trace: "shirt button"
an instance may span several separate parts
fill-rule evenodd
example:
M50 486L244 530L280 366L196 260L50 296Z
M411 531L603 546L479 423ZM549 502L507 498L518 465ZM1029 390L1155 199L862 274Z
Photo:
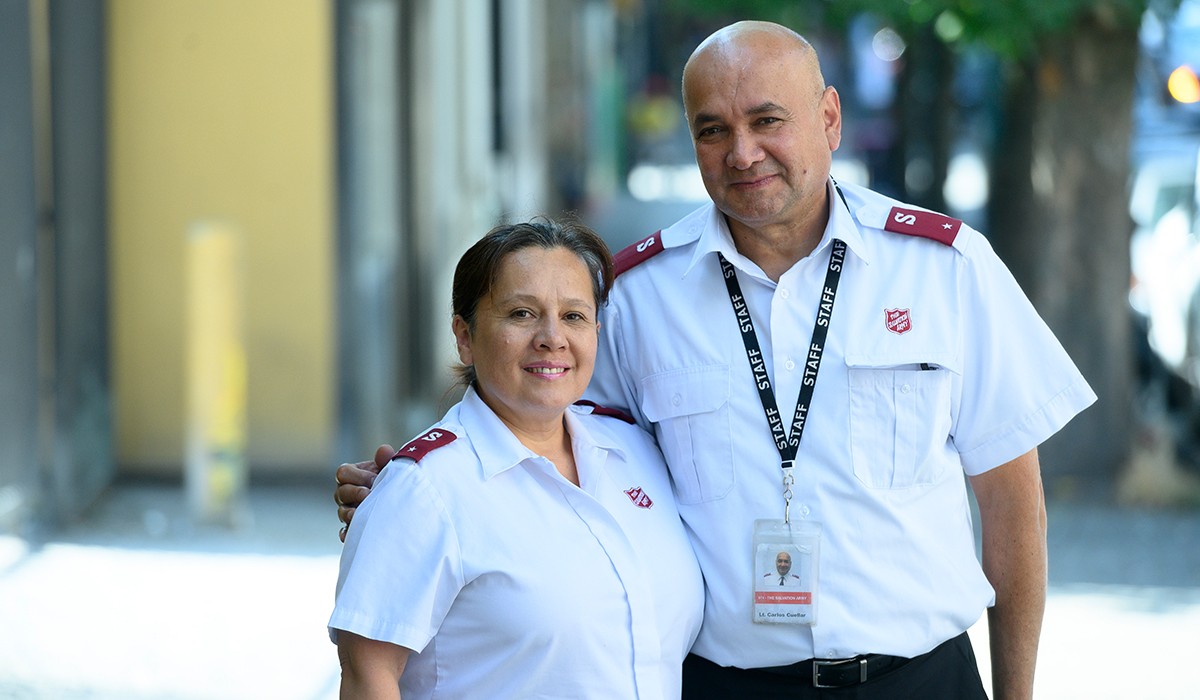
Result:
M904 384L899 388L901 388L901 392L907 394L908 392L909 394L911 389L909 384Z
M787 299L790 297L790 292L786 289L780 289L780 294L782 298Z
M786 369L790 371L794 369L795 365L794 361L790 360L787 360L785 364Z
M806 517L810 514L811 510L810 509L807 505L803 505L800 510L802 516Z
M673 405L677 406L680 405L682 398L680 394L674 394L671 400Z

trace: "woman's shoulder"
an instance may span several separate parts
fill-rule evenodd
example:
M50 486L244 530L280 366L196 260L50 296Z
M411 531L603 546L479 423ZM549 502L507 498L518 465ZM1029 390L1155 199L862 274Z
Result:
M406 443L396 451L391 460L406 459L419 463L440 450L442 458L455 449L447 451L442 449L447 447L458 441L464 432L460 426L453 424L439 424L429 429Z
M635 420L632 416L621 409L604 406L592 401L582 399L568 408L579 420L586 422L590 429L641 443L654 440L650 434L637 425Z
M368 498L374 496L386 507L414 508L414 501L424 504L418 510L429 508L449 514L455 511L453 504L462 497L460 492L476 479L462 478L477 472L477 460L464 431L458 424L442 422L429 428L401 446L380 473Z

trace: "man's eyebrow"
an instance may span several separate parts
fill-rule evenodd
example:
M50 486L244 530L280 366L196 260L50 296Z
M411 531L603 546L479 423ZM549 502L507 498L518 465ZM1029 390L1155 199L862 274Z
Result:
M776 103L768 101L752 107L744 113L749 116L757 116L770 113L789 113L787 109ZM703 125L722 121L719 116L709 113L701 112L696 114L691 123L694 128Z
M771 112L785 112L789 111L782 106L772 102L765 102L748 109L746 114L753 115L759 115Z

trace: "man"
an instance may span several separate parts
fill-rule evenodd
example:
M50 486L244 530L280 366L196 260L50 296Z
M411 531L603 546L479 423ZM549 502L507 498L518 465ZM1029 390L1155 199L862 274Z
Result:
M617 255L621 273L605 313L603 345L588 398L626 410L655 435L663 451L706 582L705 622L685 668L684 697L717 698L759 693L817 698L825 687L855 686L856 697L986 698L965 630L988 609L995 698L1031 698L1046 585L1045 511L1036 447L1096 398L980 233L951 218L906 207L863 188L836 185L828 173L842 134L838 92L824 83L815 51L800 35L772 23L742 22L720 29L697 47L683 70L683 97L697 161L712 203ZM760 624L753 594L754 546L782 541L810 554L816 572L811 615L795 624ZM338 468L340 515L348 521L375 468L363 463ZM983 564L976 559L964 472L980 506Z
M792 560L790 554L786 552L780 552L776 555L775 562L776 572L769 572L763 575L764 581L762 585L777 585L781 587L794 587L800 585L800 576L790 573L792 565Z

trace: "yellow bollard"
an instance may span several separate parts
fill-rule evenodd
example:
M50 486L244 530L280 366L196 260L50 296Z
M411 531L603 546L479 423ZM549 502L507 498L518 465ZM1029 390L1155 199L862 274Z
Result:
M200 522L236 527L246 514L247 467L245 460L246 428L246 368L244 334L242 323L242 264L240 239L236 230L225 222L201 221L193 223L188 232L187 251L186 377L187 381L185 484L191 515Z

